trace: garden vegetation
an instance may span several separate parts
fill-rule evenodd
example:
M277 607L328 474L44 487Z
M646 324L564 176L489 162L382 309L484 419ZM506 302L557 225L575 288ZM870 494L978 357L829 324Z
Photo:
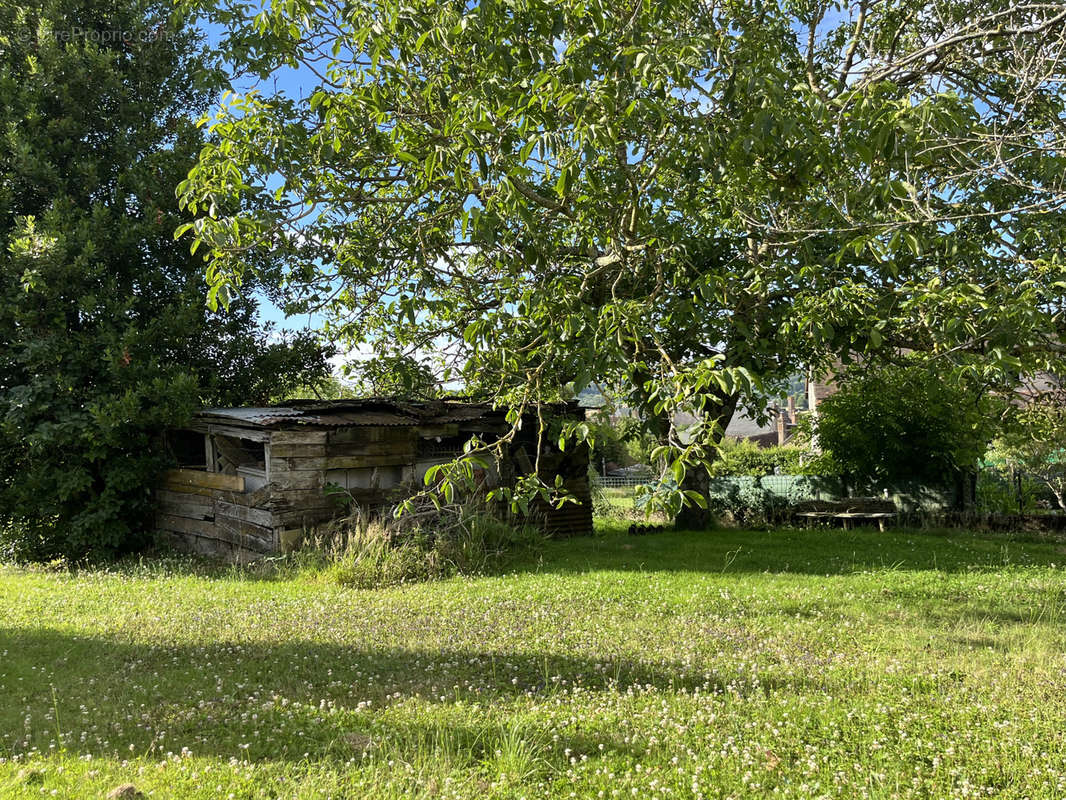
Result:
M104 571L0 567L0 655L0 797L103 797L118 787L175 800L298 798L753 798L1058 798L1066 792L1066 683L1066 558L1060 543L931 531L732 531L629 536L620 532L544 545L538 556L510 564L509 572L360 591L340 584L328 569L215 568L179 561L128 562Z
M206 308L202 262L171 235L181 218L173 192L206 141L194 122L222 83L199 33L166 2L123 0L42 0L30 3L0 2L0 303L0 558L109 557L151 544L152 490L162 469L170 463L161 433L203 405L255 404L328 374L322 349L311 333L288 338L260 324L255 298L271 290L268 255L249 255L259 274L224 314Z

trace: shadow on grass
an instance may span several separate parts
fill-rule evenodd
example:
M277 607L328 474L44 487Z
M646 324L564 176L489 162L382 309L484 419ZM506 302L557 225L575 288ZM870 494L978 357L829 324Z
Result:
M950 529L893 529L883 532L871 527L850 530L822 527L807 529L675 531L671 529L641 536L626 535L627 523L606 523L596 535L547 542L535 555L515 554L499 567L483 573L496 575L524 572L571 574L604 571L731 573L792 573L806 575L836 575L885 570L960 572L983 571L1008 567L1060 564L1066 562L1066 538L1028 533L1011 534ZM280 555L242 566L173 553L140 556L119 563L113 569L136 576L151 577L174 575L258 581L286 580L326 571L327 560L316 566L313 559Z
M549 543L539 561L527 568L554 573L576 573L606 570L717 573L792 573L810 575L836 575L878 570L969 572L1019 566L1062 564L1066 559L1066 545L1063 541L954 530L926 530L898 529L880 532L874 528L848 531L826 528L761 531L723 529L700 532L669 531L642 536L629 536L620 530L609 530L600 536Z
M0 652L5 653L0 689L0 754L9 756L35 748L44 754L59 749L55 734L61 730L67 753L120 758L147 754L157 758L187 746L196 755L291 761L333 759L342 762L365 756L444 752L468 763L486 758L516 739L545 744L555 729L543 718L521 719L527 700L549 701L572 688L618 694L659 690L729 692L739 697L778 691L823 692L827 688L817 675L777 680L770 676L707 674L682 663L644 663L608 658L593 660L553 654L480 651L365 650L309 641L286 644L214 643L203 647L169 644L133 644L115 639L71 635L54 629L0 629ZM558 745L595 758L600 743L606 752L644 752L625 740L619 724L588 722Z

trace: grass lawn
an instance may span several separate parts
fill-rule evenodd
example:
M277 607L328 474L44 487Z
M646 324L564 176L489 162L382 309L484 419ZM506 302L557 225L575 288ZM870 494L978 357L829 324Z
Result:
M378 590L347 590L308 573L267 581L236 571L213 573L179 562L68 574L0 567L0 797L100 798L126 782L157 798L602 797L1065 797L1066 788L1066 549L1063 545L978 537L964 533L800 531L765 533L724 531L633 537L618 534L551 544L540 559L508 574Z

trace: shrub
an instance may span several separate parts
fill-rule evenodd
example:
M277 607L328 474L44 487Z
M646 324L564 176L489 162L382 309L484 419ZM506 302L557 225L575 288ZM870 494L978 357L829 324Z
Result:
M919 482L931 485L943 484L961 472L975 469L990 436L995 401L982 386L971 386L955 375L936 372L921 365L858 368L842 376L840 391L823 400L817 411L815 432L818 444L850 478L861 483L890 484L901 482Z
M1040 510L1046 490L1040 483L1028 476L1020 476L1021 486L1021 494L1019 498L1018 486L1008 473L993 469L983 469L978 475L976 490L976 505L978 510L983 512L1005 514L1032 513Z
M1023 474L1023 491L1026 483L1038 483L1051 494L1057 507L1066 511L1066 411L1055 402L1039 401L1022 408L1014 408L1008 413L1001 432L987 455L993 463L997 464L1003 475ZM1014 490L1015 510L1017 509L1017 494Z
M725 476L751 476L760 477L773 474L799 474L803 459L808 455L808 451L800 447L791 445L763 447L749 440L724 439L721 445L718 457L711 466L709 471L712 477Z
M708 499L708 507L714 517L719 523L749 527L759 527L783 524L789 520L792 506L799 498L783 495L772 491L762 483L761 478L755 476L751 481L726 479L715 483L712 478L710 495Z

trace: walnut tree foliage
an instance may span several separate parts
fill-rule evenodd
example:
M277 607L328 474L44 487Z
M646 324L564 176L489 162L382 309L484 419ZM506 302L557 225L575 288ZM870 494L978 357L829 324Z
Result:
M1062 288L1063 100L1060 80L1066 5L1012 1L632 0L451 0L289 0L262 5L235 0L187 0L188 6L223 28L226 58L258 88L229 96L208 121L214 137L179 192L193 221L181 229L206 256L213 300L223 300L253 274L246 256L262 248L284 252L290 302L331 316L331 329L354 342L375 342L413 354L437 351L466 388L520 408L574 395L592 382L619 388L664 447L655 456L675 486L688 486L712 459L722 431L739 405L757 410L798 367L823 364L842 354L919 351L990 384L1056 357ZM293 67L312 79L300 97L271 88L270 74ZM693 412L701 422L680 438L672 420L677 410ZM701 498L674 491L662 499L672 508ZM581 439L589 430L575 423L565 433Z
M254 302L235 302L228 315L209 311L205 305L202 263L171 235L180 218L174 191L204 142L194 123L218 85L196 33L165 4L132 0L1 0L0 5L0 533L5 555L39 558L113 555L145 544L151 534L152 488L168 459L159 436L164 426L182 422L199 405L256 402L324 373L324 360L313 338L279 339L257 325ZM269 264L260 258L256 270L266 276ZM269 288L258 280L248 288Z

